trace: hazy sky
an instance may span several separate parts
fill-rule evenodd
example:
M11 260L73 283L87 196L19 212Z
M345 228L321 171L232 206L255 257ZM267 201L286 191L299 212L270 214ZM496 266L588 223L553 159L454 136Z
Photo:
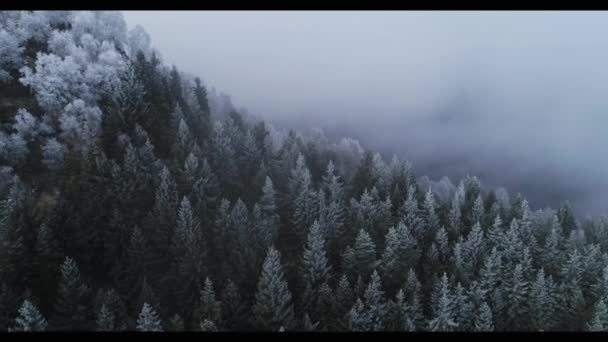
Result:
M555 204L569 198L585 213L608 212L608 39L608 12L367 12L363 11L295 12L274 11L268 12L213 11L205 12L123 12L129 26L142 25L151 36L153 45L161 51L164 61L203 78L206 83L231 95L235 104L273 120L325 127L328 131L357 137L368 146L411 159L419 169L436 177L446 174L459 177L467 173L482 175L482 181L522 191L539 205Z

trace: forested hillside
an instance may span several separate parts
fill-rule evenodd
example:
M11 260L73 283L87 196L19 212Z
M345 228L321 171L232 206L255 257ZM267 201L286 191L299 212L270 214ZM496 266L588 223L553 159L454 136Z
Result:
M483 188L478 178L468 177L452 187L443 182L419 182L409 162L363 150L355 140L345 138L335 144L319 137L283 132L234 108L226 95L215 95L202 80L165 65L141 26L129 31L119 12L0 12L0 329L12 331L68 330L137 331L305 331L447 331L608 330L608 218L577 221L567 203L558 209L531 209L525 198Z

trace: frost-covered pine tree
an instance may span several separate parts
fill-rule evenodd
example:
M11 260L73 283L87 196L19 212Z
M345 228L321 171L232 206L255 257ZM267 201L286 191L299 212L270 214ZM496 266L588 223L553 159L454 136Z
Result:
M367 279L376 265L376 256L375 245L370 236L365 230L361 229L357 237L353 248L354 266L356 273Z
M547 279L543 267L537 273L536 279L532 285L530 292L530 307L532 315L532 328L538 331L542 330L545 331L550 330L556 322L555 313L556 304L552 287L553 287L552 282Z
M440 222L437 213L437 206L435 198L432 191L431 191L430 186L425 195L425 198L423 204L423 213L425 221L426 226L425 237L432 238L440 226Z
M600 298L594 305L593 315L591 321L587 325L587 331L608 331L608 309L603 299Z
M528 283L523 276L522 264L517 264L512 274L511 278L506 287L507 313L508 326L516 330L523 330L528 328L529 324L529 308L528 297L529 287Z
M148 303L144 303L142 307L141 311L137 320L136 330L143 332L162 332L163 330L161 323L161 321L156 312Z
M470 223L474 224L477 223L481 223L484 215L484 204L483 199L481 193L477 196L477 197L473 205L472 211L471 212L471 216Z
M383 328L383 323L385 312L386 303L384 297L384 293L378 272L374 270L367 288L364 295L365 310L366 310L369 321L369 329L373 331L381 331Z
M252 309L254 315L254 325L261 330L275 331L282 327L289 329L294 324L294 314L291 294L283 274L280 258L280 254L275 248L271 246L268 251L259 280L255 297L255 303Z
M405 279L406 275L402 270L417 266L420 255L417 244L417 242L411 234L409 230L401 221L396 228L390 227L385 239L385 249L382 256L382 260L380 267L384 277L385 284L388 289L393 289L400 285Z
M343 233L344 219L344 192L343 185L339 177L336 173L333 162L329 160L325 173L322 178L322 188L328 196L328 200L326 208L326 213L324 219L324 224L327 238L331 243L333 239L342 237Z
M303 306L307 312L315 312L313 307L318 299L319 292L321 285L327 282L330 274L330 269L326 255L325 248L325 240L317 220L312 225L308 234L307 241L303 256L302 267L301 273L303 278L304 290L302 301Z
M114 326L115 316L113 312L104 304L103 304L97 316L96 322L97 326L96 331L113 331L115 330Z
M27 332L38 331L45 331L48 325L46 320L34 305L29 301L25 300L21 306L18 311L19 315L15 318L15 327L9 330L12 331L23 331Z
M212 281L207 277L200 293L199 303L197 308L194 313L193 326L195 327L201 324L204 320L208 320L212 322L216 325L220 323L221 317L221 304L216 298L215 292L214 290Z
M167 331L174 332L184 331L184 324L183 320L179 314L175 314L169 321Z
M259 202L262 222L260 222L260 232L262 244L265 252L269 247L275 243L278 236L279 220L275 197L275 191L271 179L267 175L262 191L262 195Z
M494 328L492 312L488 304L484 301L481 306L475 318L474 326L474 330L478 332L489 332L494 330Z
M177 274L178 284L175 288L178 304L184 311L184 318L190 321L192 309L191 303L194 303L199 293L199 280L204 271L203 266L203 261L206 257L200 230L200 222L193 212L189 201L185 196L181 202L177 217L175 231L173 238L172 251L175 265L174 270Z
M297 159L295 168L292 170L289 182L290 196L293 202L293 210L291 219L297 244L303 243L306 235L306 231L318 216L318 210L317 195L312 186L311 174L305 163L304 157L301 153Z
M446 272L444 273L441 279L440 286L440 291L438 295L438 300L434 305L434 312L433 317L428 324L428 328L432 331L446 332L447 331L454 331L458 326L454 319L453 298L450 291Z
M369 314L360 298L358 298L353 306L350 310L348 314L349 322L348 329L355 332L360 331L371 331L371 320Z
M417 199L416 198L416 190L414 186L409 186L407 193L407 198L400 210L401 218L403 222L411 231L413 236L418 240L423 240L425 233L425 227L424 221L422 217L423 211L419 208Z
M61 277L59 283L54 309L55 314L51 320L51 325L54 330L85 330L90 329L90 317L92 313L89 306L91 292L89 287L85 284L81 278L80 272L76 263L72 258L66 257L65 261L60 267Z

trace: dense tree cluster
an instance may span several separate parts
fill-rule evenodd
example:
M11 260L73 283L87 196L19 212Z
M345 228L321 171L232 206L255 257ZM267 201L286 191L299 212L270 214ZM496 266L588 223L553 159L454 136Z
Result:
M568 203L558 209L532 210L522 195L510 201L506 193L484 189L476 177L467 177L455 188L446 178L438 183L416 180L411 163L363 151L356 141L345 139L336 144L279 131L234 109L228 98L207 89L201 80L164 66L142 27L128 31L121 15L109 12L0 12L0 86L5 91L0 100L19 99L17 108L1 106L0 120L0 329L14 331L68 330L207 331L244 330L292 331L411 331L608 330L608 218L577 222Z

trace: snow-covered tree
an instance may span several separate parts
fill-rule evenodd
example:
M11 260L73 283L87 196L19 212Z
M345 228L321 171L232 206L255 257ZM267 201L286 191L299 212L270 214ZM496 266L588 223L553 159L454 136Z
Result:
M291 294L283 274L280 258L280 254L275 248L271 246L268 251L259 280L255 297L255 303L252 309L255 316L255 325L258 329L271 331L275 331L282 327L288 329L294 324L294 314Z
M163 330L161 323L161 321L153 307L151 307L149 303L144 303L138 317L137 322L136 330L143 332L162 332Z
M19 315L15 320L15 327L9 330L12 331L23 331L27 332L38 331L45 331L48 325L46 320L34 305L29 301L25 300L21 306L18 311Z

